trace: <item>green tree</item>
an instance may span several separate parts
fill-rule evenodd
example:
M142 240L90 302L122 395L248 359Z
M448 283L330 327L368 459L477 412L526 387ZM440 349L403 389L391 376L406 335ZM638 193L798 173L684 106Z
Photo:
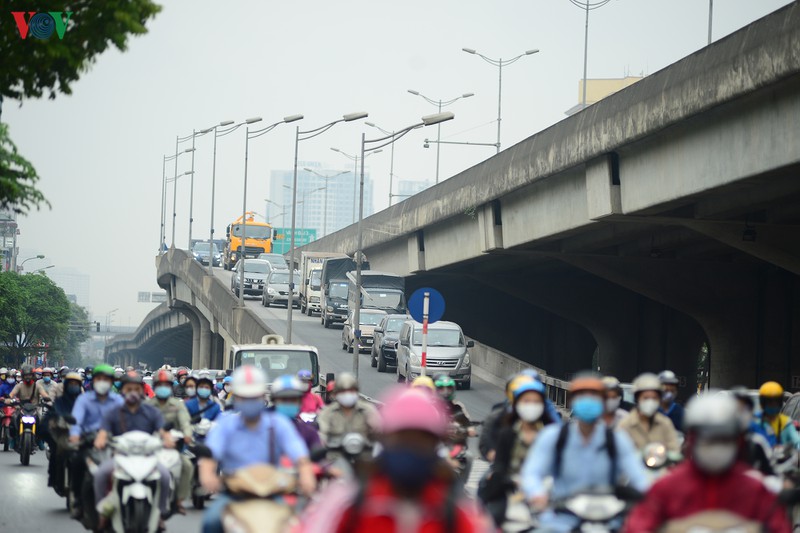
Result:
M48 277L42 274L31 274L21 275L11 272L0 273L0 295L7 296L10 307L3 306L5 318L0 324L3 328L0 332L0 341L5 351L5 363L19 368L26 357L44 349L61 345L67 336L70 317L70 304L63 290L52 282Z
M8 125L0 123L0 209L10 208L19 213L27 213L31 208L43 205L51 206L34 184L40 179L32 164L19 154L15 145L8 135Z
M90 338L89 329L90 326L88 313L86 309L71 301L70 306L70 316L68 333L64 339L63 345L57 347L53 352L54 357L59 357L63 359L63 363L71 368L81 366L82 360L82 355L80 351L81 344Z

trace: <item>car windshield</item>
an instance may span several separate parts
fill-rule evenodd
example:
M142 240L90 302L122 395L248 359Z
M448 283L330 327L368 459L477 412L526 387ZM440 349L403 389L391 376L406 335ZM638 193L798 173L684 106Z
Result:
M279 284L289 284L289 275L288 271L283 271L273 272L270 277L269 280L270 283ZM294 278L294 282L297 286L299 283L299 277L295 272Z
M312 270L310 276L310 286L311 290L319 290L321 285L321 270Z
M399 332L405 320L408 320L404 318L400 318L396 319L388 319L385 330L388 332Z
M443 329L429 329L428 334L428 346L453 347L461 347L465 346L464 338L459 330ZM414 333L414 346L422 346L422 328L415 328Z
M231 231L232 235L238 237L242 237L242 228L245 227L245 238L262 239L268 239L271 235L271 227L246 224L247 225L237 224L232 226Z
M362 297L362 305L366 308L370 307L374 308L391 309L400 307L402 300L402 293L396 292L383 291L372 289L366 289L367 296Z
M344 283L336 283L330 285L329 294L330 298L341 298L346 299L348 296L348 285Z
M376 313L370 313L362 312L360 315L360 325L366 325L377 326L385 315Z
M265 370L270 381L282 375L289 374L296 375L299 371L304 369L311 370L315 386L318 382L318 376L319 370L317 356L313 352L301 350L254 350L236 352L234 363L234 367L246 365L252 365Z
M209 249L209 243L196 243L194 246L193 251L197 253L208 253ZM216 245L212 245L212 250L215 255L219 253Z
M289 269L285 259L282 255L278 254L265 254L267 253L258 255L258 259L261 259L269 261L275 269Z
M258 273L270 273L270 267L269 263L258 261L249 261L245 260L244 265L245 272Z

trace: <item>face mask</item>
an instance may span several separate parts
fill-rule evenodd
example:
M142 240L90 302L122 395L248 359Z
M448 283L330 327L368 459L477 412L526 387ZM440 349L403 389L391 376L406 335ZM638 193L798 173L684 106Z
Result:
M173 386L178 386L179 384L180 383L176 380L173 381Z
M433 468L437 459L437 455L425 455L413 450L398 448L390 449L386 448L380 456L380 464L393 485L413 491L421 489L431 478L433 474Z
M197 394L200 398L205 399L209 398L211 394L211 390L207 388L199 388L201 389L197 389Z
M185 392L188 397L194 397L196 394L196 388L192 387L185 389Z
M125 400L126 404L133 406L139 404L142 400L142 396L138 391L132 391L125 394Z
M10 384L12 384L16 383L16 379L13 377L8 377L10 378L6 378L6 382Z
M336 395L337 402L344 407L353 407L356 403L358 399L358 393L354 392L343 392Z
M653 417L658 410L660 406L660 402L656 399L645 399L638 402L637 407L640 413L648 417Z
M114 387L118 390L120 390L121 386L121 381L115 381L114 383Z
M616 398L607 398L605 401L605 408L607 413L614 413L620 407L621 403L621 396Z
M578 420L589 424L593 423L602 415L603 409L603 403L601 399L593 396L580 396L574 400L572 404L573 414Z
M44 383L49 384L51 381L51 377L45 376L43 379Z
M32 377L28 377L24 379L24 383L27 385L29 385L33 384L34 381Z
M765 406L763 410L765 415L769 416L773 416L778 415L780 411L780 407L778 406Z
M160 385L154 388L154 392L156 397L163 400L169 398L172 393L172 387L168 385Z
M521 402L516 405L515 410L520 419L526 422L533 422L540 419L544 411L544 404L540 403Z
M299 414L300 410L300 405L296 404L286 403L279 403L275 405L275 411L293 420Z
M264 402L260 397L255 399L240 399L236 401L235 405L244 418L251 420L259 417L264 408Z
M673 403L673 402L675 398L675 394L671 391L668 391L663 393L663 402L669 404Z
M79 385L75 384L71 384L66 387L66 392L70 395L75 396L81 393L82 389L83 388Z
M725 472L734 464L738 452L738 448L737 444L733 442L715 443L708 443L698 442L694 447L692 455L692 459L700 469L709 474L719 474Z
M103 380L94 382L93 388L96 393L102 396L107 394L111 387L111 382Z

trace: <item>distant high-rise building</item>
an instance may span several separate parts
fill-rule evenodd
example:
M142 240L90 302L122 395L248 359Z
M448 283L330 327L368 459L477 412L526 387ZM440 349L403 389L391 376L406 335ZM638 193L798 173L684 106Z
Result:
M425 190L435 184L430 180L424 180L420 181L414 180L398 180L397 188L398 192L394 195L395 201L401 201L407 198Z
M317 162L298 162L296 228L316 229L317 239L333 232L353 223L358 217L358 196L357 183L351 170L338 176L342 168L328 168ZM267 218L274 227L291 227L293 170L273 170L271 173L269 201L266 206ZM373 185L369 175L369 170L365 168L364 217L373 214ZM325 216L326 188L327 186L327 217ZM336 176L327 179L321 176ZM313 170L309 172L305 168Z
M623 78L597 79L588 79L586 85L586 105L587 107L643 79L641 76L627 76ZM579 103L566 111L565 114L570 116L582 110L583 108L582 100L583 88L583 80L581 79L578 86Z
M88 308L90 304L90 276L82 273L72 268L60 268L56 267L45 271L50 279L57 285L63 289L66 294L68 299L83 307Z

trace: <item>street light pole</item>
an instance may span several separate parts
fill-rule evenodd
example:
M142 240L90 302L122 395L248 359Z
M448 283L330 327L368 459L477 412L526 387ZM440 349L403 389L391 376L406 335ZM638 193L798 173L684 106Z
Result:
M501 145L501 130L502 90L502 69L503 67L514 63L523 57L538 53L539 49L534 49L528 50L509 60L495 59L490 58L478 52L474 49L468 48L461 48L464 52L481 57L484 61L499 68L498 102L497 135L496 152L499 153ZM574 3L578 0L569 0Z
M325 191L323 214L323 237L327 235L327 221L328 201L329 185L331 179L344 174L346 174L350 171L342 171L335 174L325 175L318 172L311 168L306 167L305 170L318 176L325 180L325 186L323 187ZM366 122L368 126L372 123Z
M364 160L367 152L374 152L397 141L415 128L437 124L455 118L451 111L423 117L419 123L412 125L380 138L368 140L362 132L361 147L361 166L360 181L359 216L357 228L357 248L355 256L356 268L356 294L353 322L355 329L354 347L359 347L361 337L360 324L362 289L363 236L362 224L363 220L364 172ZM358 379L359 371L359 349L353 349L353 373ZM373 144L377 146L367 147Z
M298 164L299 142L304 140L308 140L324 133L337 124L341 122L348 122L357 120L368 117L368 113L364 112L357 112L344 115L341 118L320 127L311 130L301 131L298 126L296 130L292 193L292 215L291 219L292 225L290 239L290 279L287 303L287 333L286 342L291 343L292 337L293 301L294 281L295 247L296 216L297 204L297 176Z
M336 152L340 154L354 162L355 166L354 171L354 185L353 208L353 218L352 223L356 223L356 211L358 188L357 190L358 180L359 156L357 155L353 156L337 148L332 147L331 150ZM377 153L379 153L383 150L377 150L366 155L368 156Z
M582 107L584 110L587 106L587 77L588 55L588 39L589 17L589 11L601 8L610 2L612 0L570 0L571 3L577 7L585 11L585 29L584 52L583 78L582 99Z
M713 0L709 0L709 5L708 28L708 44L710 45L712 41L712 35L713 13Z

